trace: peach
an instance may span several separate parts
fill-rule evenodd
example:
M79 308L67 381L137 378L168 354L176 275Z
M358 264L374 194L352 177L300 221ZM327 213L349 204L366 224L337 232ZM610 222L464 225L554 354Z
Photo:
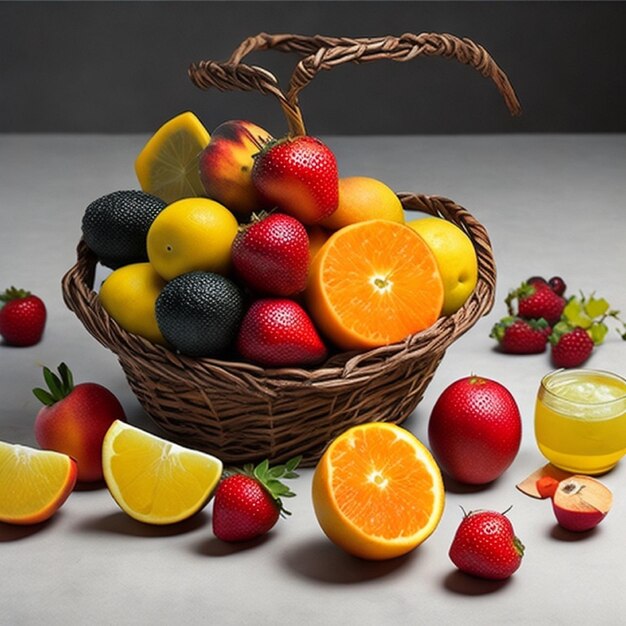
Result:
M49 386L49 390L37 389L32 391L45 404L38 413L35 420L35 438L42 448L63 453L75 459L78 465L78 474L77 478L79 482L92 482L102 480L103 476L102 463L102 443L107 430L116 419L126 421L123 408L116 396L110 391L101 385L89 382L74 386L71 374L66 365L62 364L59 368L60 378L44 367L44 376Z
M219 202L235 213L245 216L249 215L254 211L263 208L261 200L251 180L251 174L255 155L272 137L267 131L251 122L242 120L231 120L221 124L213 131L208 145L202 152L199 159L200 178L208 197Z
M581 532L589 530L593 528L602 521L612 506L612 493L606 486L596 479L582 475L574 475L569 478L560 481L552 497L553 510L560 526L570 531Z

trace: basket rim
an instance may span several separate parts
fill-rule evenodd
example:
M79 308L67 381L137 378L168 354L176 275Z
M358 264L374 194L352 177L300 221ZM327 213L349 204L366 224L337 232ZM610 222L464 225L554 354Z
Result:
M312 386L333 388L345 382L374 375L381 370L408 359L423 358L434 350L443 351L457 338L469 330L480 318L492 309L495 292L495 264L490 241L486 230L464 207L449 199L441 196L406 193L397 193L405 210L421 212L443 218L456 224L470 237L478 257L478 281L475 289L463 306L452 315L440 317L431 327L407 337L402 341L364 351L333 353L323 364L311 369L299 367L268 368L238 360L212 357L195 358L180 354L125 330L104 310L93 287L97 258L81 237L76 249L77 261L62 278L63 299L66 305L79 319L91 335L121 359L140 359L145 367L152 368L154 362L170 364L173 378L178 376L188 382L191 374L200 368L220 377L245 378L253 388L262 380L264 393L268 385L278 388L305 383Z

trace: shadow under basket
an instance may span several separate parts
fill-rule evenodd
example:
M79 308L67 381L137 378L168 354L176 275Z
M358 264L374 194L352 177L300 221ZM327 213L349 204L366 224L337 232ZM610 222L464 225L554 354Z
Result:
M460 226L472 241L478 257L478 284L462 308L452 315L440 318L433 326L400 342L364 352L334 354L321 366L312 370L294 368L266 369L248 363L210 358L197 359L184 356L125 331L104 310L93 288L97 259L82 240L77 247L77 263L63 277L62 286L65 303L76 315L90 334L117 356L131 388L145 411L172 441L213 454L227 464L239 465L268 458L274 462L283 462L297 455L303 455L302 466L314 466L330 442L349 427L372 421L402 423L417 406L448 347L493 307L496 271L491 246L486 230L468 211L448 198L410 194L398 194L405 209L443 218Z

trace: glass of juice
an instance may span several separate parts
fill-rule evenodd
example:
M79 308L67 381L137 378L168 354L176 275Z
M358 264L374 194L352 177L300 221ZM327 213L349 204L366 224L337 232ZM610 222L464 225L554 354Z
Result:
M584 369L561 369L548 374L542 379L537 395L535 411L535 436L540 451L553 465L570 472L591 475L605 473L615 466L626 452L626 380L615 374L603 371Z

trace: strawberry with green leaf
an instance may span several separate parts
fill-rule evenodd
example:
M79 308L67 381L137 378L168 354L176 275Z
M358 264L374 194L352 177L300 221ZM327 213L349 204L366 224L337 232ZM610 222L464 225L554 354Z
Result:
M593 294L587 298L582 292L579 296L573 296L569 298L564 308L561 320L555 325L549 338L552 347L551 352L552 361L555 366L566 368L578 367L585 363L592 354L594 347L603 343L609 331L607 320L617 321L621 325L621 329L616 329L622 338L626 341L626 325L619 317L619 311L613 310L604 298L596 298Z
M281 480L299 477L295 471L301 460L300 455L290 460L285 464L271 467L267 459L257 465L247 464L241 469L227 470L215 493L212 524L214 534L220 539L227 542L238 542L251 540L268 532L277 522L279 517L291 514L283 507L282 498L296 495Z
M7 345L23 347L35 345L41 340L45 327L47 312L44 302L37 296L26 290L10 287L0 295L0 335Z

